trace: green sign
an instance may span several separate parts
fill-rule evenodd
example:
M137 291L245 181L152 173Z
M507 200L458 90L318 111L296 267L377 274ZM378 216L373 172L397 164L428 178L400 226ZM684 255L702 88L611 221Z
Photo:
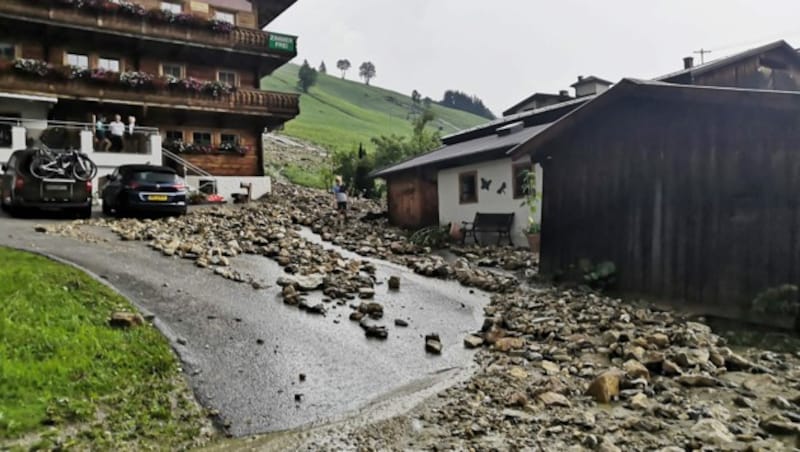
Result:
M296 37L292 36L270 33L269 35L268 48L271 50L283 51L288 52L296 52Z

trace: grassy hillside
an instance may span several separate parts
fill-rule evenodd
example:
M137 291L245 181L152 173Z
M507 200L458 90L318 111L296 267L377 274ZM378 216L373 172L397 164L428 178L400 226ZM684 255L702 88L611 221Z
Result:
M408 114L412 109L411 97L399 93L373 86L368 86L358 81L343 80L336 75L320 75L317 84L311 88L309 93L301 95L301 115L287 124L285 131L287 135L310 141L332 150L357 148L360 142L368 149L373 149L371 138L391 134L408 135L412 132ZM486 122L484 118L468 113L439 106L433 104L432 109L437 118L434 125L445 135ZM298 65L288 64L262 81L262 89L296 93ZM350 70L348 76L353 77L358 71Z

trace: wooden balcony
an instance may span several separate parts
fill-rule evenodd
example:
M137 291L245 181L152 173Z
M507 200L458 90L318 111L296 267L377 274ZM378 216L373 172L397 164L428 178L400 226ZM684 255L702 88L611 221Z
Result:
M66 6L46 0L0 0L0 16L36 21L46 24L76 29L86 29L130 36L135 38L178 42L184 45L188 45L239 50L243 52L267 55L288 61L296 55L296 37L247 28L236 28L230 33L179 24L168 24L149 18L139 18L117 13L98 13Z
M10 72L0 74L0 90L16 93L54 95L61 99L68 99L95 102L116 103L159 108L214 112L241 115L268 117L286 120L293 118L299 113L299 96L294 94L255 90L240 89L231 94L215 97L210 95L169 89L157 90L127 88L123 86L100 84L86 80L55 81L34 77L23 76Z

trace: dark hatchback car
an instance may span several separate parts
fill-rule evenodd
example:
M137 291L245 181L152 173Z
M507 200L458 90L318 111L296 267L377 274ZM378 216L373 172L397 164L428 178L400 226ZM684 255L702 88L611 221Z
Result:
M182 215L186 213L187 205L186 185L172 168L162 166L146 165L124 165L117 168L108 178L108 182L102 193L102 207L104 214L120 216L137 215Z
M90 218L92 213L92 181L81 181L71 178L39 178L32 175L30 169L32 159L37 151L33 149L14 151L6 164L2 165L2 174L0 178L0 207L13 215L26 214L36 210L67 212L81 218Z

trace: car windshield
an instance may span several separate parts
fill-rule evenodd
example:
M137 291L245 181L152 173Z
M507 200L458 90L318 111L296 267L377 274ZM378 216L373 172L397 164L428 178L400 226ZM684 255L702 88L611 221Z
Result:
M145 183L151 183L164 184L177 182L177 175L169 172L149 171L139 171L132 174L131 178L135 181Z

